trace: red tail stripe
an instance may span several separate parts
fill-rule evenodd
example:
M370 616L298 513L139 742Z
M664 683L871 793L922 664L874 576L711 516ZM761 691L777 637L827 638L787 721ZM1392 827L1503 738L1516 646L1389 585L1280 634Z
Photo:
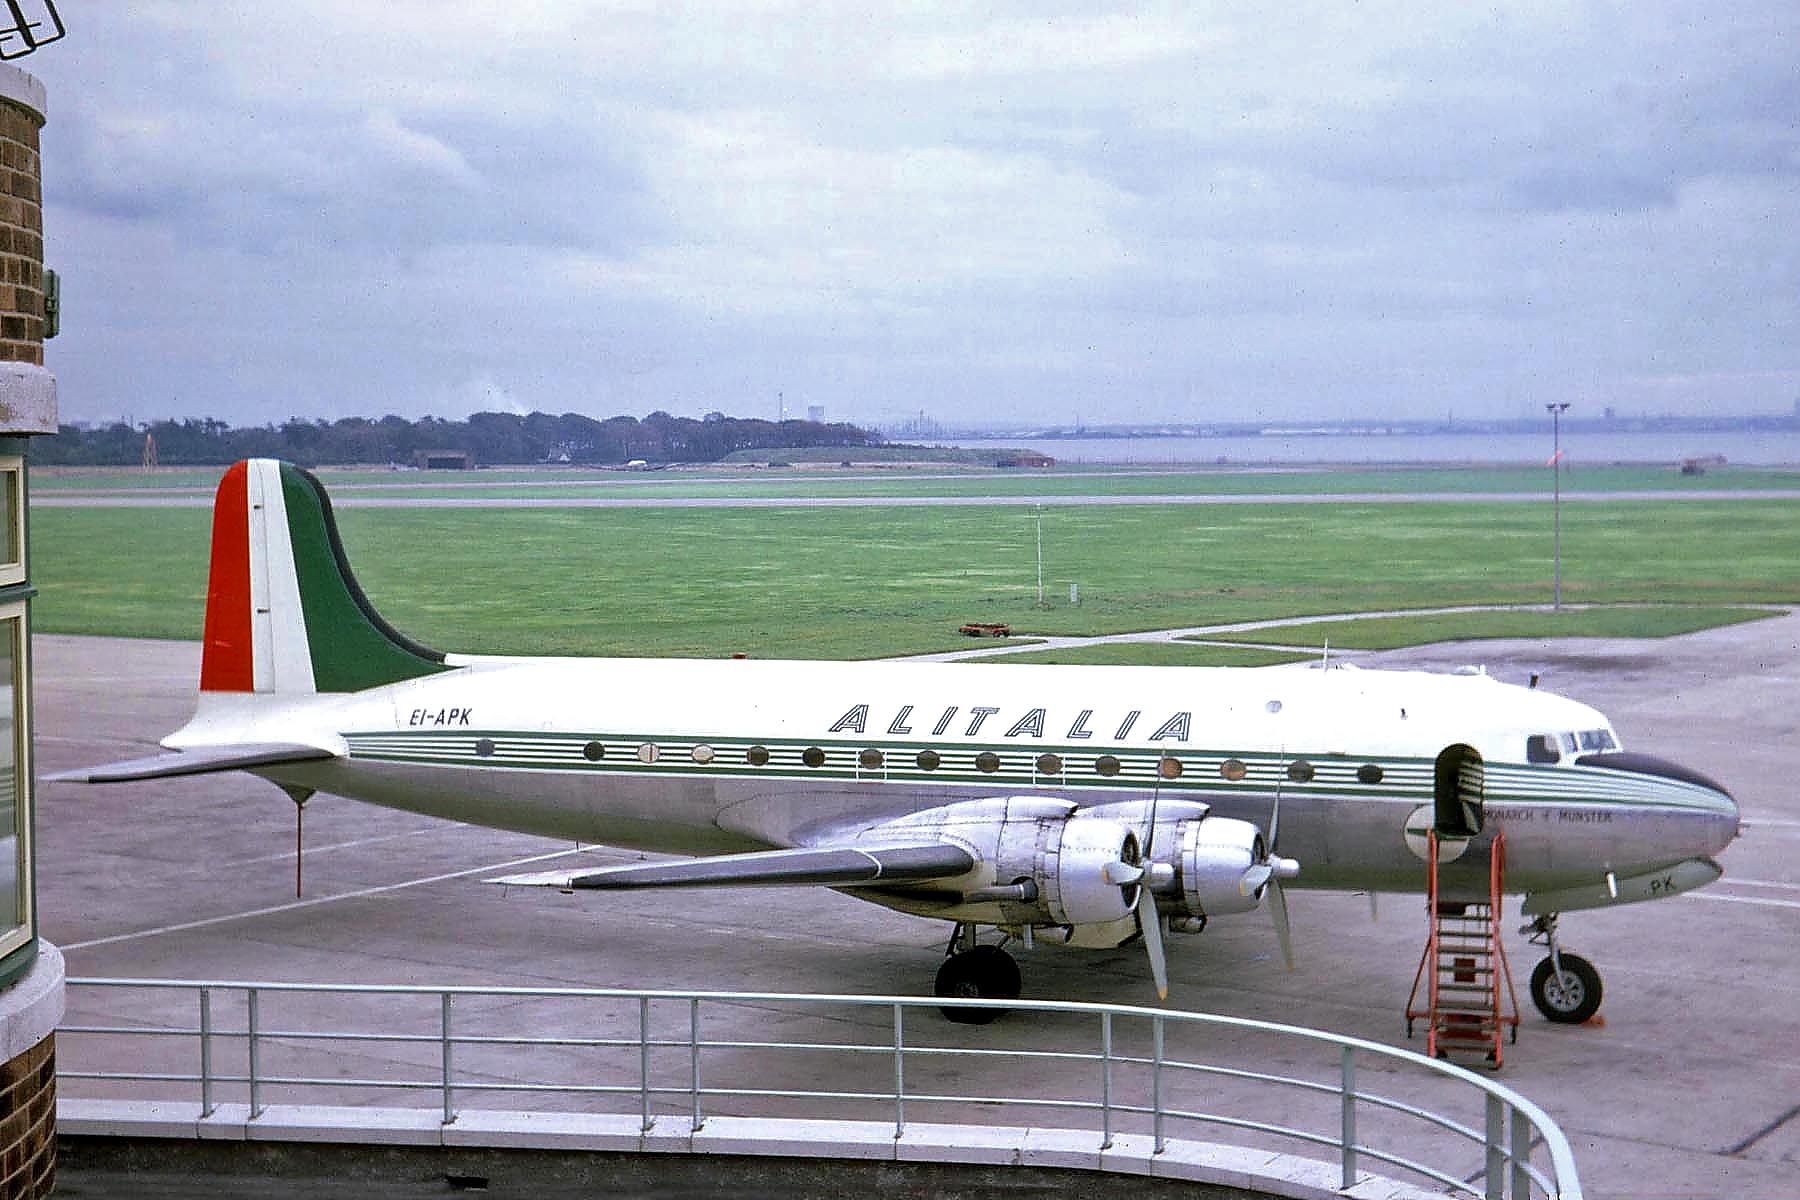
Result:
M202 691L249 692L255 689L249 543L248 464L241 461L227 470L216 493L200 687Z

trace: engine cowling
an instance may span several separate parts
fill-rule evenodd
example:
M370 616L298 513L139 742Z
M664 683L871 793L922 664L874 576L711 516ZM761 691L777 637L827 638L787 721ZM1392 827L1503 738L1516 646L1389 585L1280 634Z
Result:
M974 854L981 865L965 885L968 904L1001 904L1007 923L1078 926L1120 921L1132 915L1138 888L1135 871L1119 869L1118 864L1136 865L1139 857L1138 835L1127 822L1080 812L1073 803L1041 797L1004 797L962 802L910 815L868 831L864 839L874 841L923 833L962 845Z
M1260 905L1264 888L1259 887L1247 892L1241 886L1247 870L1267 856L1263 834L1253 823L1231 818L1210 816L1182 822L1178 868L1182 905L1188 915L1205 917L1253 911Z
M1077 815L1072 816L1045 830L1048 835L1033 865L1032 877L1038 888L1039 903L1052 923L1062 925L1088 925L1122 920L1133 911L1139 885L1135 880L1116 882L1116 864L1136 864L1140 855L1136 834L1119 822Z

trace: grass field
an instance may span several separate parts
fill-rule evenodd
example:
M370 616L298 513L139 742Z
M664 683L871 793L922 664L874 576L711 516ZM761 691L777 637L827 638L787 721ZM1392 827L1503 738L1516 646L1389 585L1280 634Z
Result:
M966 648L955 628L964 621L1007 621L1020 633L1086 635L1305 615L1474 604L1544 602L1550 594L1549 517L1543 506L1470 502L1306 503L1247 506L1060 506L1047 501L1042 510L1047 608L1038 608L1033 510L972 506L830 509L340 509L345 545L369 596L396 625L430 645L471 652L869 657ZM1800 500L1772 499L1581 503L1564 507L1564 589L1567 602L1721 605L1800 601ZM194 639L200 635L210 515L205 509L36 508L32 515L38 630ZM1070 581L1081 584L1081 606L1066 604Z

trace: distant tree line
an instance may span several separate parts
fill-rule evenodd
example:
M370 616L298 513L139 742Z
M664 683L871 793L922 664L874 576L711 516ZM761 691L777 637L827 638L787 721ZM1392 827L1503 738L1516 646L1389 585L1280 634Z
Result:
M245 457L279 457L305 465L411 463L419 452L464 451L479 465L543 463L620 464L640 460L650 463L718 461L737 451L821 447L856 447L880 444L880 434L850 424L734 418L715 411L698 420L657 411L642 419L624 415L598 420L579 414L478 412L461 422L428 417L413 422L393 414L376 420L353 417L333 421L293 418L279 425L237 428L215 419L164 420L136 426L121 422L89 430L63 424L55 437L34 440L33 462L42 465L137 465L143 461L147 433L154 440L158 461L166 465L226 464Z

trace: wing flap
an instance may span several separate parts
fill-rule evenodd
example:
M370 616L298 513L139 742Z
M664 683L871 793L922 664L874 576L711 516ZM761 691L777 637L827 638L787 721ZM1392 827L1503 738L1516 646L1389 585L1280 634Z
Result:
M311 745L282 743L262 743L193 748L58 773L47 777L50 782L109 783L180 777L336 758L336 752Z
M596 890L762 885L816 885L849 886L911 882L957 876L971 870L976 861L968 851L946 842L921 845L865 848L849 847L797 848L615 867L587 873L549 872L492 878L488 883Z

